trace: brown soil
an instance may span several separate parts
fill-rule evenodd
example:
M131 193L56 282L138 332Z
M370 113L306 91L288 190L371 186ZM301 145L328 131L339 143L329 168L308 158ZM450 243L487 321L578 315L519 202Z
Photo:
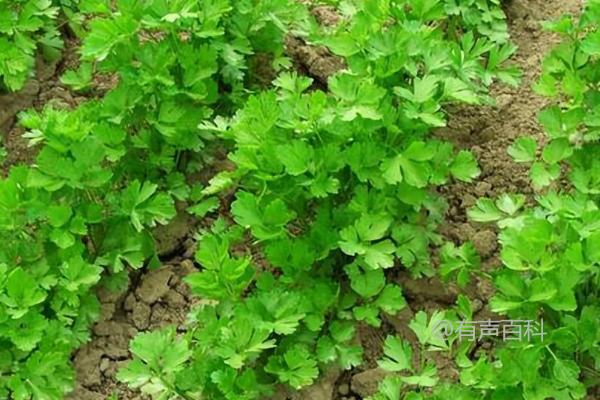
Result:
M41 56L37 57L35 76L27 82L20 91L0 94L0 141L8 153L4 165L0 165L0 172L7 173L11 166L20 163L31 163L36 153L35 149L28 146L27 140L22 137L24 129L17 124L18 113L31 108L38 110L50 105L56 108L73 108L91 97L97 97L102 95L116 84L114 77L98 76L94 77L93 91L84 95L73 92L60 82L60 78L67 70L78 68L79 62L77 51L80 45L79 41L67 37L61 59L52 63L45 61Z
M120 400L147 400L146 396L130 389L116 380L116 371L128 362L130 355L128 349L129 342L138 332L149 331L168 325L177 326L179 331L183 331L186 314L194 303L187 286L182 282L182 278L196 269L190 260L173 261L158 269L132 274L127 290L119 295L102 289L98 291L102 312L101 319L94 326L91 341L78 350L74 355L73 360L77 375L77 385L75 391L66 400L102 400L113 394Z
M321 86L326 87L328 78L337 72L345 68L345 62L339 57L331 54L328 49L321 47L316 47L308 44L299 38L288 36L286 39L286 52L294 61L296 69L300 72L315 78Z
M500 86L493 89L492 94L497 100L497 107L461 107L450 111L449 127L437 132L439 136L454 143L459 147L471 150L478 159L482 172L475 184L456 183L445 187L441 190L449 202L448 223L444 226L442 231L448 238L457 242L472 240L478 250L482 251L484 257L489 258L495 254L494 236L488 227L473 226L467 222L466 211L480 197L494 197L505 192L532 194L533 191L529 183L527 166L515 163L507 153L507 148L520 136L531 135L536 136L539 141L545 139L537 120L537 114L549 101L533 93L532 86L539 76L541 63L544 56L558 39L555 35L543 31L540 22L554 19L565 13L577 14L582 6L583 0L552 1L542 0L511 0L505 8L509 21L512 41L519 47L514 61L523 72L522 84L515 88Z

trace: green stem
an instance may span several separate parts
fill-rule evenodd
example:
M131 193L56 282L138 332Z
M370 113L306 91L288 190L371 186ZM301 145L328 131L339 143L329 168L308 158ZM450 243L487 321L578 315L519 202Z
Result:
M558 361L558 359L552 350L550 349L549 345L546 345L545 348L547 349L554 359L554 360Z
M165 380L163 378L159 377L160 382L170 391L185 400L197 400L199 399L195 399L188 395L184 393L179 392L179 390L175 388L175 386L170 384Z

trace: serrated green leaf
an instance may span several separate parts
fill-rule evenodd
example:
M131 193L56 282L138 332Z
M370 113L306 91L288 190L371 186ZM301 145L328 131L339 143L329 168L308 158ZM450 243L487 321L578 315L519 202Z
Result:
M472 153L468 151L462 150L457 155L450 166L450 171L455 178L462 181L467 182L472 182L474 178L478 177L481 172L479 168L476 160Z
M68 206L60 205L53 205L47 208L47 214L50 225L56 228L60 227L64 225L68 222L72 215L72 209Z
M444 80L444 92L446 96L452 99L457 100L469 104L479 104L479 98L475 92L464 82L458 79L450 77Z
M510 216L514 215L518 210L522 208L525 203L526 197L520 194L513 194L503 193L496 201L495 203L498 209Z
M535 161L536 156L537 144L536 140L531 137L519 137L508 149L508 154L517 162L531 162Z
M285 166L286 170L290 175L295 176L305 173L310 167L314 157L314 151L312 147L303 141L297 140L289 144L281 145L277 147L277 156L280 162Z
M542 153L542 158L546 163L550 164L554 164L567 158L571 156L573 152L573 150L570 144L567 139L561 138L552 141L545 147Z
M395 336L388 336L385 341L383 350L384 352L384 358L378 361L378 366L387 371L394 372L398 372L406 370L412 370L412 349L409 343L404 341L400 338Z
M219 205L219 199L215 197L208 197L195 205L187 208L187 211L192 214L199 218L204 217L207 213L212 212L218 209Z
M539 162L535 162L532 166L530 172L530 177L532 181L534 188L539 189L547 186L559 177L560 173L560 166L556 164L548 165Z
M497 221L503 218L504 215L502 213L497 207L493 200L487 198L483 198L478 200L474 208L469 209L467 213L470 219L477 222L490 222Z

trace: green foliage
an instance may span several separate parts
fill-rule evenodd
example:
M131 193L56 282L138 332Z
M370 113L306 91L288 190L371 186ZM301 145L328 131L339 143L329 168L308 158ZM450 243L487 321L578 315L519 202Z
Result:
M508 37L504 14L498 6L499 1L402 1L388 0L372 8L368 2L348 1L342 11L347 20L334 30L314 35L314 42L325 44L336 54L345 57L352 71L376 79L382 87L391 87L400 104L399 111L401 119L414 125L414 130L418 132L433 126L445 126L442 104L460 102L475 104L490 101L486 88L494 78L516 86L519 79L519 71L503 63L517 50L512 44L504 43ZM372 95L366 93L357 97L364 101ZM355 110L366 111L365 106L356 104ZM459 36L459 29L464 29L464 33Z
M493 311L509 315L514 318L544 319L546 332L552 333L543 343L530 346L525 343L510 347L498 353L498 357L514 358L517 351L537 353L535 363L540 375L524 375L523 381L508 377L513 364L503 363L502 369L482 361L464 371L470 383L474 379L479 380L476 386L482 386L481 380L489 380L485 385L504 386L513 390L521 386L524 393L562 393L563 398L584 398L586 374L579 370L581 366L593 370L599 365L600 355L595 347L590 347L586 339L590 333L579 328L587 324L589 311L598 307L598 277L600 266L597 253L599 233L597 223L599 217L598 200L575 191L571 194L548 193L537 198L538 205L533 209L524 209L511 220L505 220L499 238L502 245L501 258L505 269L495 274L494 281L497 291L490 304ZM501 374L498 380L492 379L489 375Z
M102 125L102 135L108 140L121 144L122 156L128 163L118 170L132 178L156 180L165 174L167 182L178 183L177 173L191 172L208 159L207 145L212 135L199 133L198 124L205 119L222 114L229 114L247 95L250 85L251 59L261 54L272 60L273 68L286 63L283 53L284 33L290 23L302 26L306 18L304 9L300 5L290 6L284 0L265 0L252 5L242 0L220 1L177 1L156 0L149 2L117 2L114 9L107 7L92 11L97 17L93 19L80 51L84 62L78 70L67 72L61 80L77 89L87 89L92 72L115 74L119 77L119 84L105 96L97 106L95 113ZM184 191L178 200L184 200L186 196Z
M201 133L197 126L202 119L231 112L231 106L240 103L252 86L247 76L249 58L261 52L273 58L275 64L283 64L283 38L291 19L303 24L305 9L280 1L230 1L176 2L159 0L148 2L117 1L114 5L81 3L82 10L94 14L80 50L84 61L79 71L66 74L62 82L85 90L94 72L115 73L119 83L102 98L89 101L72 110L47 109L22 113L21 120L31 145L39 147L33 165L13 167L0 186L0 275L0 397L22 400L59 399L73 387L73 372L68 366L72 351L89 339L89 325L98 317L98 302L92 289L104 277L123 278L129 269L158 263L151 230L170 221L176 214L175 201L199 202L193 212L200 213L200 204L209 200L191 188L185 176L205 160L208 154L199 152L212 137ZM200 252L197 259L209 270L193 277L197 293L239 295L252 280L254 272L246 259L221 255L217 244L212 252ZM5 29L0 29L0 49L6 33L29 49L33 61L34 42L20 30L36 35L46 29L46 20L58 12L48 1L0 6ZM165 355L144 353L147 342L142 339L132 345L132 352L141 359L122 379L155 392L172 390L179 366L189 358L177 358L175 365L159 366ZM2 57L10 52L0 51L0 74L8 86L20 84L28 72L15 67L19 75L4 76ZM289 326L288 317L269 307L277 333ZM164 341L163 351L174 343L171 335L151 339ZM223 287L210 287L215 276L222 280ZM20 20L17 31L11 25L14 18ZM226 358L235 364L235 353ZM10 51L20 49L13 44Z
M51 0L1 0L0 5L0 90L6 89L13 91L21 89L29 77L33 74L38 50L47 58L53 60L57 59L63 44L57 25L57 17L60 9L55 6Z
M436 230L447 208L435 189L453 180L470 182L481 173L473 154L431 137L432 129L446 125L446 104L492 104L487 88L495 81L517 85L520 73L506 62L517 49L507 41L505 18L497 0L376 0L340 2L341 24L332 28L318 28L303 5L287 0L170 0L97 2L60 1L71 28L83 38L81 67L62 76L62 82L76 90L88 91L95 73L115 74L119 83L104 96L71 110L46 109L21 115L27 138L40 150L31 167L14 167L0 187L0 313L0 397L28 400L59 399L73 387L73 373L67 366L71 352L89 338L88 328L99 312L92 289L104 277L125 276L127 269L157 264L151 229L174 218L177 201L198 218L219 208L218 193L233 196L228 218L220 218L199 237L195 260L199 270L185 278L193 293L204 300L191 311L184 336L169 328L139 335L129 345L134 359L118 373L118 379L159 399L255 400L271 395L278 384L300 389L315 382L321 371L334 364L346 370L361 365L363 354L356 337L359 323L379 327L385 314L395 314L407 305L400 286L388 281L390 268L406 268L414 278L436 274L429 250L443 243ZM425 362L424 351L454 352L452 342L433 334L444 318L456 319L455 312L418 312L409 325L418 340L420 366L413 364L413 348L402 338L388 337L380 367L396 374L383 380L377 399L422 399L428 394L446 399L449 393L486 394L497 388L521 394L560 392L578 399L584 386L577 379L582 372L573 352L573 339L586 362L598 364L595 288L600 261L597 211L595 161L570 144L592 142L595 133L575 134L597 96L592 92L565 106L551 107L539 116L552 139L531 171L538 188L557 178L559 163L569 160L574 184L585 195L540 196L541 210L521 211L525 199L517 195L479 201L470 216L480 222L499 222L503 260L508 269L494 277L498 290L492 304L496 311L534 315L537 306L559 317L562 331L545 347L499 351L494 362L483 357L475 363L466 357L467 346L459 349L462 388L440 384L435 365ZM329 78L326 92L312 88L312 79L280 70L289 65L282 48L289 31L344 57L348 69ZM442 245L440 273L464 286L481 262L471 245L454 246ZM218 173L205 188L192 185L190 177L211 158L215 147L225 147L235 168ZM21 85L33 58L3 73L0 55L0 75L9 89ZM253 78L264 55L278 76L270 88L260 88ZM536 145L522 140L510 152L521 162L535 162ZM592 60L597 49L592 29L580 47ZM40 21L54 18L57 9L42 0ZM461 296L457 308L462 315L473 315L469 300ZM33 57L33 46L7 27L8 37L18 38ZM534 255L524 247L524 236L533 238ZM83 17L73 12L78 7L90 21L86 32ZM49 27L31 23L35 36ZM572 69L579 74L582 65L576 56ZM552 79L562 79L551 66ZM595 77L592 67L582 77ZM566 94L574 92L567 78Z
M93 64L85 62L81 64L77 70L70 70L63 74L60 80L64 84L70 87L74 90L78 91L82 91L87 90L90 86L92 82L93 72Z
M254 278L254 269L251 264L251 260L249 257L233 258L229 253L230 242L226 236L219 236L212 234L208 234L202 238L199 244L199 249L196 254L196 261L203 267L203 271L194 273L185 278L186 282L194 293L200 296L218 299L236 298L240 296Z
M265 371L272 374L276 375L282 383L288 383L293 388L298 389L313 382L318 375L317 361L311 355L307 348L300 345L296 345L287 350L281 357L271 357L265 367Z
M468 215L471 220L478 222L497 222L500 227L508 226L513 224L518 225L520 222L517 214L516 213L523 208L526 199L524 195L516 194L510 194L504 193L499 198L494 201L490 199L484 198L479 199L474 207L468 210Z
M189 358L191 354L185 341L176 339L174 330L167 329L138 335L130 342L130 351L137 358L125 368L119 371L117 377L134 388L141 388L142 392L148 394L165 393L167 398L180 395L174 387L175 376L182 371L184 364Z
M429 349L435 350L448 348L448 344L444 338L437 334L437 329L440 324L445 318L445 312L435 310L429 319L425 312L419 311L409 325L411 329L416 335L422 347L428 346Z
M409 344L405 342L400 338L392 336L389 336L386 340L384 346L384 353L385 357L381 360L378 363L381 368L387 371L394 372L399 372L405 370L412 370L412 349Z
M596 31L598 24L598 2L592 1L587 4L584 12L578 20L565 16L557 21L545 23L546 29L559 34L564 39L543 59L542 74L534 89L539 93L556 100L556 104L552 104L539 113L539 122L544 128L549 140L542 152L541 159L536 161L531 168L531 176L534 186L538 188L545 188L561 176L559 164L565 161L570 167L569 177L571 182L580 193L598 194L597 181L593 176L597 169L594 155L597 151L597 144L600 137L598 130L599 97L597 87L600 77L597 72L600 56ZM533 156L521 161L534 161Z
M0 197L0 236L4 244L0 253L0 338L4 356L12 361L2 365L2 377L0 381L0 393L10 391L19 399L58 397L69 388L73 375L67 366L71 350L88 338L87 326L98 315L98 304L90 289L99 281L102 268L92 255L96 252L85 245L85 236L93 240L89 230L102 226L95 219L92 210L99 205L68 188L57 189L56 201L51 201L53 193L33 187L28 183L34 169L19 167L12 169L10 175L1 182Z
M448 344L444 338L434 336L439 324L451 317L450 313L435 311L429 319L425 312L419 311L408 325L418 338L418 351L413 355L413 346L408 342L397 336L387 336L383 348L384 356L378 362L379 368L389 373L384 379L379 382L378 393L367 398L367 400L389 400L412 399L424 399L424 389L431 393L428 388L439 388L439 378L437 374L437 369L433 364L426 362L425 353L429 351L437 351L450 348ZM414 367L417 360L419 367Z
M542 74L534 88L540 93L557 101L540 112L539 121L549 139L538 153L536 140L526 137L518 139L509 149L509 153L516 161L531 163L530 177L534 188L545 193L537 195L533 207L523 208L523 196L505 195L497 200L481 199L469 214L472 219L483 222L497 222L500 228L501 258L504 268L495 274L494 281L497 291L490 304L492 310L515 318L544 319L545 331L550 333L542 343L516 343L498 350L492 361L482 358L461 372L462 384L486 390L494 388L501 398L518 393L524 398L584 399L588 387L597 386L600 361L597 313L600 305L599 278L600 274L599 239L600 201L597 180L599 146L596 121L600 108L598 86L598 64L597 31L600 20L600 2L589 1L578 21L566 15L557 21L546 23L546 28L561 35L563 39L544 59ZM568 189L557 193L552 185L561 176L568 182Z
M468 242L458 247L455 246L451 243L446 243L440 250L440 264L439 271L441 278L448 279L450 275L456 273L456 281L459 286L463 288L469 283L471 273L479 271L480 265L480 258L472 244Z
M539 121L549 138L539 151L537 140L527 137L517 139L507 152L518 162L531 164L530 176L534 188L539 192L533 205L526 205L526 196L518 194L504 194L497 199L480 199L468 213L471 220L484 223L494 222L499 226L502 268L492 273L496 292L490 303L491 310L513 319L543 320L546 334L543 341L500 343L474 360L464 355L465 346L458 346L455 361L461 369L459 383L439 384L428 394L418 388L410 391L404 385L406 376L387 376L380 384L380 392L373 398L378 400L459 398L464 399L581 399L590 397L587 389L597 387L600 362L598 325L599 297L600 202L597 189L597 160L599 155L596 116L599 111L598 76L600 1L589 1L578 21L567 15L545 27L562 35L563 39L544 60L542 75L535 87L538 92L555 99L556 103L541 111ZM458 280L479 262L468 244L458 247L448 244L441 249L440 272L444 276L458 270ZM385 358L380 365L391 371L406 371L405 360L411 349L398 339L388 338L384 347ZM423 312L410 323L422 346L428 342L428 317ZM458 312L470 321L473 309L465 296L458 298ZM557 193L552 185L561 177L568 182L567 189Z
M196 392L209 399L256 399L270 393L274 384L282 383L298 389L314 382L320 371L333 363L347 369L362 363L362 351L355 341L357 321L380 327L382 313L395 314L406 306L400 286L387 282L384 270L402 265L416 277L435 273L428 250L441 242L435 230L445 211L445 203L430 189L454 179L469 182L480 174L476 161L468 151L455 151L450 144L428 138L431 128L445 124L443 106L448 103L482 103L490 101L486 88L494 80L515 81L517 74L503 63L515 49L509 44L497 44L476 30L447 31L441 1L426 5L415 1L411 12L402 1L386 1L381 14L369 14L379 2L369 1L353 4L356 8L351 24L329 32L312 29L307 39L327 44L334 52L345 56L350 68L328 79L329 92L309 89L313 80L284 72L273 82L275 87L252 96L231 118L206 118L199 126L203 132L223 139L232 145L229 157L236 169L219 172L204 190L205 195L235 190L231 213L235 225L229 226L221 218L210 231L202 235L196 258L201 270L187 279L193 290L207 301L191 313L190 334L185 337L193 353L186 366L196 385L185 382L190 376L175 377L173 388L191 398ZM436 312L430 320L420 312L411 326L427 348L448 349L448 344L430 332L445 314ZM427 365L402 381L409 385L428 388L437 382L435 367ZM266 257L251 260L246 253L233 255L230 249L242 240ZM357 51L346 51L351 40ZM347 39L358 34L361 40ZM241 226L247 236L238 234ZM437 12L426 11L431 5Z
M508 149L508 154L517 162L531 162L535 160L536 156L537 143L534 138L528 137L519 137Z
M460 22L453 21L455 28L459 26L459 22L485 36L494 42L499 43L505 43L509 37L506 21L506 17L501 7L501 0L447 0L444 7L445 11L454 18L460 17ZM426 1L422 4L427 5Z

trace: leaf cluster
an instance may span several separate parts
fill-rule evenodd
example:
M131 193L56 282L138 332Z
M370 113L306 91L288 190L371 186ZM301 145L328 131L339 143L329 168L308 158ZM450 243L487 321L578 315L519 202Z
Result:
M32 165L14 167L0 182L0 312L0 397L19 400L58 399L72 389L74 376L69 361L72 351L89 339L89 327L98 317L99 305L92 289L100 283L112 289L119 289L130 268L155 267L158 263L153 235L154 227L168 223L177 213L175 202L206 200L198 187L192 188L185 175L204 159L201 154L195 159L187 154L202 149L204 140L196 125L205 117L229 113L229 105L238 102L253 85L246 78L249 58L261 51L281 60L283 36L290 18L302 21L303 7L290 7L283 1L262 1L255 4L244 1L154 1L149 2L121 1L111 4L83 2L82 10L93 14L81 48L82 70L65 77L65 83L76 83L83 90L94 73L113 73L119 78L116 86L100 99L90 100L71 110L49 108L22 113L20 122L27 130L25 136L38 151ZM29 49L34 43L20 32L41 32L47 19L58 11L48 1L17 2L0 7L4 29ZM239 290L237 258L224 260L223 280L233 279L232 290ZM14 18L20 20L17 31L10 26ZM7 53L0 51L0 77L3 73L1 58ZM5 32L0 26L0 46ZM14 85L22 81L10 76Z
M56 60L59 56L63 45L63 41L59 33L57 20L59 9L51 0L1 0L0 5L0 90L15 91L21 89L33 73L39 49L48 60Z
M188 333L183 337L192 353L183 372L165 372L163 380L174 382L173 387L162 390L165 397L228 399L256 399L271 393L274 385L284 383L297 390L310 384L333 362L346 369L362 363L362 352L355 339L357 322L380 327L382 314L394 314L406 306L399 286L387 280L386 271L395 266L404 266L415 276L435 274L428 250L441 242L435 230L445 211L445 204L432 189L453 179L469 182L480 173L472 153L456 150L448 143L429 138L430 129L445 124L443 106L453 102L476 104L488 102L487 88L495 79L514 83L518 75L503 63L515 49L509 44L499 44L476 31L449 32L443 13L425 11L430 5L437 10L444 2L412 2L413 12L400 1L357 1L351 20L332 32L310 30L307 39L324 44L347 59L349 68L328 79L328 91L312 90L312 79L284 72L273 82L274 88L252 95L232 117L204 120L199 128L231 145L229 156L236 168L218 173L203 192L207 195L227 191L235 192L230 211L234 224L230 226L222 219L200 237L196 259L200 271L187 278L192 290L206 300L192 314ZM426 345L445 349L448 345L431 336L430 328L442 314L427 322L427 316L419 314L414 327ZM427 367L410 379L411 384L430 386L435 383L435 370ZM236 243L247 242L264 257L233 252ZM125 370L124 381L133 382L128 376L141 360L149 369L150 364L139 357Z

